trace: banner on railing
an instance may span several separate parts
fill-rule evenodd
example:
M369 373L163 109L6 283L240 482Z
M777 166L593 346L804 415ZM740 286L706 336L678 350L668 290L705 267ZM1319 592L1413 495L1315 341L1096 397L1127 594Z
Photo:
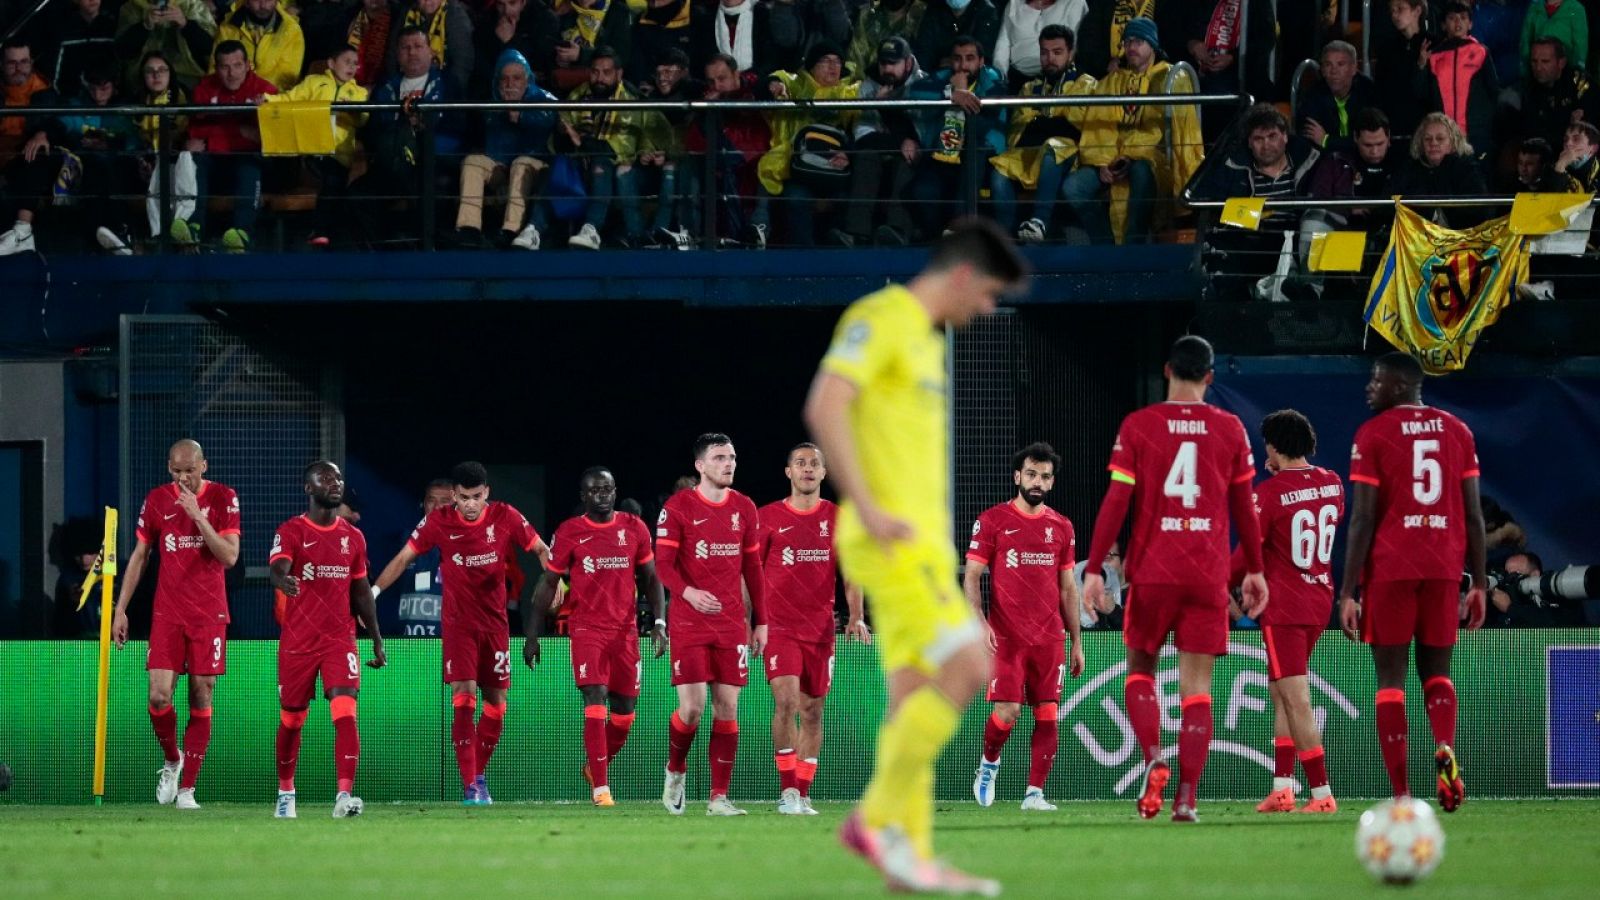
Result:
M1371 283L1364 316L1367 324L1395 346L1416 356L1430 374L1441 374L1462 369L1480 333L1497 320L1502 309L1513 299L1515 286L1528 280L1529 238L1512 230L1510 216L1499 217L1466 230L1452 230L1433 223L1399 203L1390 242Z

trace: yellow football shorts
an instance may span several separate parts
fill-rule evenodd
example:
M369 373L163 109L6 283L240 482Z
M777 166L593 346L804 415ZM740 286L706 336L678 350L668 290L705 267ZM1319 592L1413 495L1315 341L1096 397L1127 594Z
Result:
M957 566L955 552L947 542L917 540L893 545L889 552L866 536L840 536L838 549L845 576L863 589L867 598L880 655L885 673L908 667L932 676L959 648L982 637L979 623L954 580Z

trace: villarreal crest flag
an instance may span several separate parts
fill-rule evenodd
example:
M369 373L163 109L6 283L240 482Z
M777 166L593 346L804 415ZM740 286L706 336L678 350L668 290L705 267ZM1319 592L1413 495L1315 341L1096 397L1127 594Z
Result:
M1451 230L1429 222L1402 204L1396 204L1396 216L1390 242L1371 283L1364 316L1368 325L1401 350L1414 354L1431 375L1462 369L1481 331L1496 321L1501 311L1514 297L1514 287L1528 278L1529 236L1513 233L1508 215L1465 230Z

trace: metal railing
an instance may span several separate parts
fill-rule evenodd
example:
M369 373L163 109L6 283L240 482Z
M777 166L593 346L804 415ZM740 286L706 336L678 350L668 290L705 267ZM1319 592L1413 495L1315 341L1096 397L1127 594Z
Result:
M960 108L948 99L866 99L786 100L661 100L521 102L484 101L360 103L332 102L331 111L369 114L409 111L419 115L421 242L424 251L435 247L438 162L433 138L435 114L527 110L562 112L577 111L689 112L701 115L705 135L720 135L723 115L744 112L776 113L869 110L947 111ZM158 119L156 147L173 148L173 119L257 113L256 105L189 105L156 105L0 107L0 118L111 115ZM1235 118L1254 101L1249 94L1193 94L1183 94L984 98L982 104L987 109L1123 106L1195 106L1234 107ZM716 247L718 238L718 153L706 152L701 160L704 192L700 198L704 246ZM966 140L961 151L963 171L967 174L960 200L966 213L977 211L981 180L977 176L985 159L977 141ZM161 172L159 196L160 222L169 222L175 207L172 185L173 153L156 153ZM1194 70L1186 64L1176 64L1164 85L1170 89L1183 71L1198 85ZM169 251L173 241L164 227L156 237L159 252ZM973 126L973 114L964 114L967 127Z

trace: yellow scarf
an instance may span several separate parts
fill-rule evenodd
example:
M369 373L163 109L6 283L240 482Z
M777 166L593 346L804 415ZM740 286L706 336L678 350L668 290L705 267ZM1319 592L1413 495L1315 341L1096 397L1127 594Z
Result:
M1110 51L1112 58L1120 57L1123 32L1128 21L1135 17L1153 18L1157 0L1116 0L1112 13L1110 32Z
M414 8L407 11L403 25L423 27L427 34L429 44L440 66L445 65L446 39L446 17L447 2L442 4L431 18L426 21L420 9Z
M594 47L598 45L598 37L602 23L608 11L610 0L601 0L589 8L574 2L569 6L576 17L577 29L576 42L582 46Z

